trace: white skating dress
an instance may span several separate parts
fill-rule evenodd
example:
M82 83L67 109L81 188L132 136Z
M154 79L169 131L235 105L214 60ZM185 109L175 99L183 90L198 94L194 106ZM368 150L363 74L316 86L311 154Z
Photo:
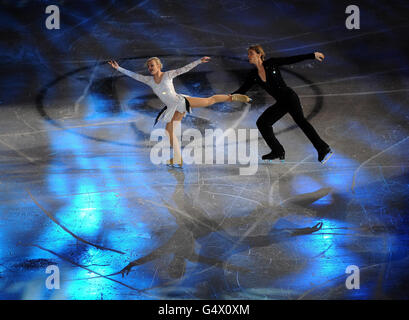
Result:
M164 113L161 118L166 122L170 122L176 110L183 114L186 110L185 95L180 94L176 93L173 83L173 79L178 76L182 74L187 72L201 63L201 58L181 68L164 72L161 82L158 84L154 81L154 77L141 75L120 67L119 66L117 70L122 73L133 78L138 81L142 82L151 87L154 92L158 97L167 107Z

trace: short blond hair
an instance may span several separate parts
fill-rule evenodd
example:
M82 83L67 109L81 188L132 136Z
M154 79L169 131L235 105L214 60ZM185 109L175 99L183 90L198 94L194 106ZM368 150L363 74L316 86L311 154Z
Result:
M255 51L257 54L261 54L261 58L263 62L265 58L265 53L262 47L260 46L262 45L253 45L251 46L247 49L248 51L251 50Z
M161 70L163 66L160 59L157 57L153 57L149 58L146 62L146 65L147 67L149 62L154 60L154 61L158 62L156 63L160 66Z

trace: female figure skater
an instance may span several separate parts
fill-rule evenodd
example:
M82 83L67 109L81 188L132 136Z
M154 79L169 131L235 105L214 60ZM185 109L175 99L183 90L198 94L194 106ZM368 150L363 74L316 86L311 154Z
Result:
M216 95L206 98L193 97L177 94L173 85L173 79L178 76L187 72L201 63L206 63L211 59L208 57L204 57L193 62L179 69L162 72L162 64L159 58L153 57L146 61L149 73L153 76L144 76L130 71L120 67L116 61L107 62L114 68L122 73L148 85L165 105L156 119L155 123L162 117L166 123L166 131L169 136L171 146L174 152L174 157L167 161L167 165L176 165L181 167L183 163L178 139L174 131L175 126L178 125L188 111L190 114L191 108L204 107L210 106L216 103L231 101L249 102L251 99L244 95L239 94L227 95Z
M286 65L302 61L308 59L316 59L321 62L324 58L324 54L317 52L308 54L277 58L270 58L264 62L265 54L263 48L259 45L255 45L248 48L248 58L250 63L256 66L257 69L250 72L243 85L232 94L245 94L253 85L257 83L276 99L276 103L266 109L258 119L256 123L259 130L262 136L272 151L267 154L262 156L262 160L273 160L278 158L283 161L285 158L285 151L283 147L275 137L272 126L276 122L288 112L297 124L315 147L318 153L318 161L323 164L332 156L332 152L329 146L321 139L316 131L304 116L298 95L289 87L285 84L278 67L282 65Z

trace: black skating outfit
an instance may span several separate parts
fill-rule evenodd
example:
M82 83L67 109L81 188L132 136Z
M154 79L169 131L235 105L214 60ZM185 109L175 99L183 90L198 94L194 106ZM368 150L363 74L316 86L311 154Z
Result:
M319 159L326 155L330 150L329 146L321 139L316 131L304 116L301 104L298 96L291 88L287 86L282 77L278 67L302 61L308 59L315 59L315 53L299 55L289 57L275 58L271 58L263 62L266 75L266 83L259 77L257 69L250 72L243 85L237 90L233 94L239 93L244 94L255 84L259 85L267 91L270 95L276 99L276 103L266 109L258 119L256 123L259 130L262 136L272 151L269 157L284 159L285 152L283 147L275 137L272 126L276 122L288 112L297 124L315 147L319 154Z

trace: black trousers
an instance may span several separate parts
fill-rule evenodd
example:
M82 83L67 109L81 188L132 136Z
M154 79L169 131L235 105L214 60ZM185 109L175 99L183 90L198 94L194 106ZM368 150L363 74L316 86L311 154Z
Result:
M301 104L298 95L290 89L282 97L278 98L276 103L265 110L258 119L256 123L261 134L269 147L274 151L278 153L284 152L284 149L275 136L272 126L288 112L296 123L318 151L327 147L328 145L321 139L316 131L304 116Z

